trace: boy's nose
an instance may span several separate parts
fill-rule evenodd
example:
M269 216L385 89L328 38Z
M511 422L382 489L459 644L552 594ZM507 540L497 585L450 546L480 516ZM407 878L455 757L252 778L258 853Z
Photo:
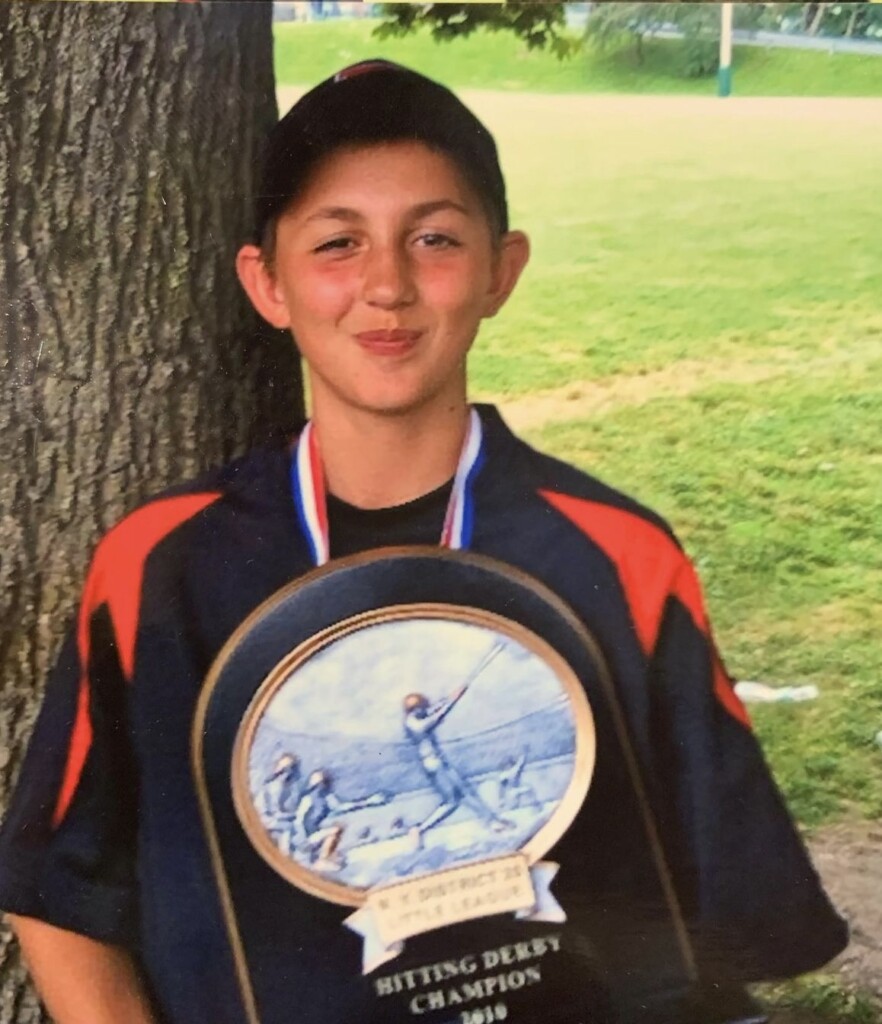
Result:
M364 293L366 301L371 304L383 308L394 308L411 303L416 295L411 265L406 251L396 246L387 246L373 251L367 258L364 282Z

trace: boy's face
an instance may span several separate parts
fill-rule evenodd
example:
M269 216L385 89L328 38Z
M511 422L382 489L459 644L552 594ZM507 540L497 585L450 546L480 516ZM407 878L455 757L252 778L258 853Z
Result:
M320 165L303 195L282 216L277 224L275 260L268 268L254 245L241 249L237 265L242 282L259 312L276 327L290 327L308 367L315 415L359 409L385 414L403 413L435 403L444 408L465 399L465 358L483 318L495 315L512 290L528 256L527 237L516 231L494 240L482 206L450 159L418 143L402 142L336 152Z

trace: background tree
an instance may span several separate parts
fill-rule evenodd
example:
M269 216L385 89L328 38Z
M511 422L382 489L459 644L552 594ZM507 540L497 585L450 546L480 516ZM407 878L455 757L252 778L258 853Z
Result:
M859 37L880 37L882 33L882 5L874 2L840 3L828 3L811 2L807 3L778 3L752 4L746 6L762 8L763 27L785 31L796 31L816 35Z
M259 333L233 278L232 256L248 232L253 161L275 116L270 4L106 4L18 1L0 4L0 335L4 388L0 409L0 640L0 796L5 807L48 669L75 604L95 538L141 499L242 449L256 437L297 417L296 363L290 341ZM23 1024L41 1019L37 1001L23 982L15 946L5 931L0 939L0 1023Z
M578 42L567 33L563 3L525 3L509 2L502 4L444 3L409 4L393 3L380 5L384 20L377 32L379 37L402 36L423 27L428 28L435 39L442 41L468 35L480 28L492 31L509 31L525 41L530 49L547 47L561 57L568 55L578 49Z
M643 3L617 3L593 8L586 24L586 37L603 49L623 45L632 44L637 63L644 63L643 40L653 34L666 25L668 18L665 10L668 5L650 2Z
M582 41L566 28L565 4L559 3L509 3L503 4L382 4L384 19L378 33L381 37L406 34L425 26L437 40L448 40L482 28L492 31L510 31L523 40L529 48L548 48L563 59L580 51ZM680 1L670 3L596 3L590 7L585 38L600 46L633 45L638 63L643 61L643 40L666 26L682 30L684 42L680 49L681 65L685 74L694 76L716 70L720 15L718 5Z
M720 8L718 4L694 3L634 3L597 4L591 11L586 26L586 39L606 48L630 43L633 47L638 64L644 60L643 41L663 30L673 29L683 35L676 51L676 63L682 74L688 77L695 77L716 72L719 62Z
M425 27L440 42L482 30L511 32L525 42L528 48L548 48L562 59L579 53L584 41L606 49L632 48L638 65L644 62L644 41L663 30L674 29L683 37L672 49L673 63L687 78L715 73L719 64L720 4L691 0L668 2L614 2L591 3L583 42L566 24L565 3L525 3L485 4L463 3L381 4L383 20L377 32L380 37L401 36ZM740 3L735 5L735 27L740 29L797 30L813 35L882 36L882 3Z
M882 12L878 3L866 2L862 3L837 3L817 4L818 11L815 18L817 23L816 32L826 35L853 37L869 35L873 30L882 31Z

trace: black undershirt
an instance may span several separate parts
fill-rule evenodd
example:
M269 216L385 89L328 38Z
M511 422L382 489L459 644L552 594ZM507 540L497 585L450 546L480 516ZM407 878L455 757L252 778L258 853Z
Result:
M452 479L440 487L405 504L379 509L361 509L330 494L326 497L331 557L336 558L380 547L408 545L439 545L453 482Z

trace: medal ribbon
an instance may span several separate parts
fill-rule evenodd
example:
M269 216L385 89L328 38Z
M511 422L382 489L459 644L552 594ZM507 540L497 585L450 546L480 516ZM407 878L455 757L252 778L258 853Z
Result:
M291 463L291 488L300 524L309 544L315 566L325 565L330 557L329 534L324 476L317 435L311 420L300 433ZM472 485L483 462L483 432L479 414L471 407L466 432L453 482L439 545L455 550L467 548L471 542L474 520Z

